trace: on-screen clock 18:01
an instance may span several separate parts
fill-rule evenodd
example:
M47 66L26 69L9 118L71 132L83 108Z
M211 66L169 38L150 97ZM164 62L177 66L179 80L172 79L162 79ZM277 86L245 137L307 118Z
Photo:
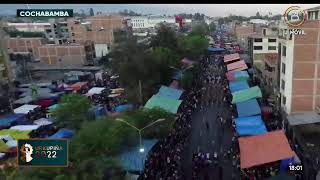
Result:
M292 171L299 171L303 170L302 165L289 165L289 170Z

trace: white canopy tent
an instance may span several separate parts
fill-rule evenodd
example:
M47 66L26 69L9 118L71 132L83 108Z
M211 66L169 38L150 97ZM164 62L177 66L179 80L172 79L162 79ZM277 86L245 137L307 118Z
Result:
M14 113L19 114L27 114L31 111L40 106L36 105L32 105L26 104L24 105L19 107L15 109L14 108Z
M35 120L34 123L36 125L43 126L52 124L53 122L48 119L44 118L40 118L42 119Z
M39 125L19 125L15 126L12 126L10 129L23 131L34 130L39 128L41 126Z
M90 89L87 94L93 94L91 95L96 94L101 94L104 89L105 91L105 88L101 87L94 87Z

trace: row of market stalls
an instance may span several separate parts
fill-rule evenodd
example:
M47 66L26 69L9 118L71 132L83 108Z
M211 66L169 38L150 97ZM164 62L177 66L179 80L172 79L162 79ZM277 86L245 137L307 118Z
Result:
M14 101L14 108L13 112L0 116L0 158L13 157L16 155L17 139L26 138L71 138L75 134L73 130L62 127L57 127L54 120L51 116L52 112L58 108L59 106L58 102L63 94L74 93L82 94L92 100L92 110L96 116L106 115L108 112L106 111L105 104L110 102L100 97L104 96L108 99L122 98L125 89L117 87L112 88L102 87L96 87L89 82L85 81L86 82L76 82L72 84L67 84L63 83L59 84L42 83L36 84L23 84L18 87L19 95L20 99ZM109 113L117 112L119 113L134 107L130 104L115 104L115 108ZM94 102L94 98L100 98L100 101ZM111 78L111 81L114 80L117 78Z
M248 68L243 60L241 60L239 54L236 53L223 56L228 71L226 75L229 82L229 88L232 94L232 104L236 105L237 117L235 120L236 127L236 131L239 137L238 139L240 151L240 163L241 169L246 169L255 168L270 163L282 161L278 167L283 173L288 167L289 163L294 163L293 157L296 156L295 152L291 149L286 136L283 130L269 131L267 129L261 113L261 108L259 104L259 100L262 96L261 89L257 86L250 87L250 77L247 71Z
M177 80L172 81L177 84L174 87L172 84L169 86L162 85L156 94L153 95L146 103L144 107L145 109L160 108L169 112L173 114L176 114L182 101L183 100L179 100L183 94L183 90L179 89L179 83ZM134 174L138 174L139 172L143 171L144 167L144 163L147 157L148 153L152 148L158 141L157 139L143 139L142 142L144 149L143 153L139 152L139 146L132 148L125 148L129 150L122 153L120 156L121 163L125 170Z

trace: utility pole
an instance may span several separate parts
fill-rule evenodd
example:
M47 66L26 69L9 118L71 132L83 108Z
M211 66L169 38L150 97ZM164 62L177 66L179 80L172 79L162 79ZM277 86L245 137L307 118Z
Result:
M140 102L142 106L143 100L142 93L142 89L141 80L139 80L139 88Z

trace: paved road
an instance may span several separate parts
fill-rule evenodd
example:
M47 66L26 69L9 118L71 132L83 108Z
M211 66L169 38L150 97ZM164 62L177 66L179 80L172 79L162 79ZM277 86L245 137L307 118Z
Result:
M216 151L218 153L218 157L220 157L220 161L219 166L222 166L223 170L223 175L221 179L226 180L232 180L232 162L229 160L224 160L223 155L226 151L230 149L231 145L232 133L232 128L226 124L224 129L222 128L221 123L219 119L217 119L217 115L221 115L226 118L231 116L230 110L226 103L223 102L223 87L209 86L207 85L205 90L203 94L205 94L202 100L205 104L202 109L199 105L192 116L192 130L189 137L188 142L189 145L184 149L183 157L183 167L187 180L192 179L192 159L193 153L197 153L199 150L205 153L209 152L212 156ZM213 166L203 170L202 175L208 173L210 180L218 179L218 168ZM206 125L207 121L209 125L209 130L207 130Z

